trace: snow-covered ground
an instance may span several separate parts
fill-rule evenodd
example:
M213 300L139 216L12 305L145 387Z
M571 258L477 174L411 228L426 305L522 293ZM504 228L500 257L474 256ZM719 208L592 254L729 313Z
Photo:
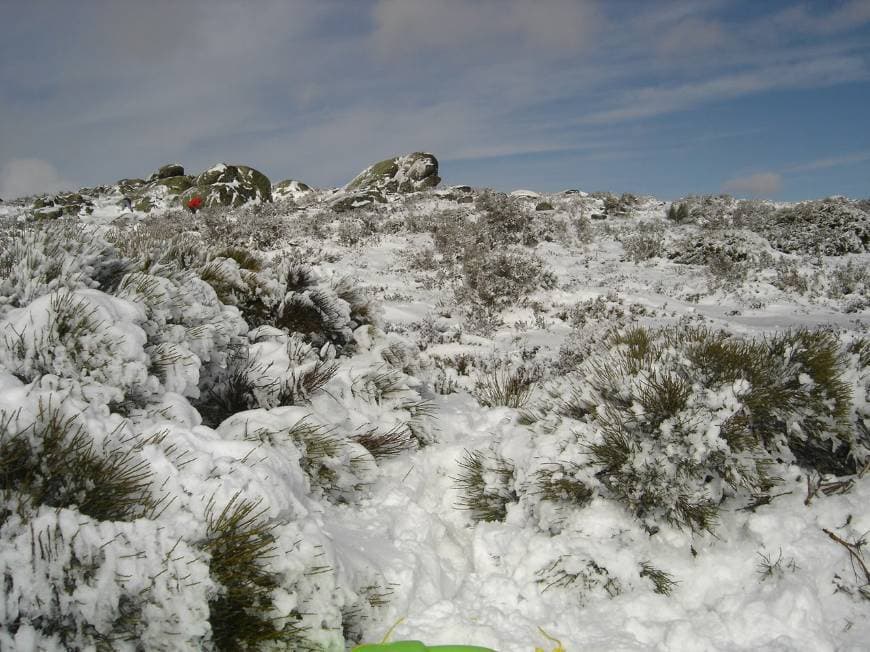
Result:
M868 253L785 253L750 229L669 223L664 203L642 198L625 215L603 214L603 201L592 196L516 193L506 204L529 218L537 237L504 249L535 257L549 276L489 304L480 297L496 259L450 261L449 220L481 224L484 211L435 190L347 214L328 211L329 193L313 191L259 213L250 207L229 213L233 243L261 256L257 266L216 250L204 259L214 227L155 235L147 230L159 218L123 210L109 192L61 233L55 223L27 221L28 205L0 205L0 474L5 493L0 522L0 565L6 582L0 606L0 649L47 650L104 645L118 649L211 649L217 610L233 579L217 562L230 544L220 537L220 514L267 525L260 556L243 568L261 573L265 603L247 606L279 631L300 628L287 649L342 650L360 642L378 642L397 621L391 639L479 645L506 652L556 648L553 636L568 650L863 650L870 639L870 581L861 557L870 525L870 482L860 473L838 478L805 468L783 454L771 472L782 480L763 499L709 477L709 492L719 501L717 522L710 529L685 527L655 515L638 516L600 476L588 453L597 422L558 414L567 378L606 351L610 328L707 328L761 343L798 328L831 329L843 351L842 380L848 389L857 468L866 464L869 372L854 343L868 336ZM126 510L86 506L96 488L75 475L93 468L48 437L59 430L66 442L79 428L101 458L140 465L139 499ZM486 404L484 383L506 370L526 369L532 393L522 409ZM556 467L592 489L581 501L540 496L542 472ZM467 508L476 452L483 461L478 487L502 512L492 521ZM324 338L292 336L294 317L315 305L331 330ZM737 383L724 388L692 388L722 415L743 392ZM683 262L697 243L735 241L735 255L717 250L696 262ZM280 311L293 304L283 323L249 324L257 310ZM293 286L288 270L310 264L312 278ZM340 278L365 291L374 304L341 289ZM161 219L189 227L191 218L177 213ZM260 243L261 229L277 226L280 235ZM240 376L250 383L235 397L232 382ZM199 216L226 225L226 213ZM723 423L704 423L715 439ZM545 198L555 210L534 211ZM820 382L803 376L807 391Z

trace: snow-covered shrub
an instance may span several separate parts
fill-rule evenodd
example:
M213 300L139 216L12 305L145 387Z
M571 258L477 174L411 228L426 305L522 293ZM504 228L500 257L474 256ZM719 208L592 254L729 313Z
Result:
M592 388L587 404L594 409L595 427L587 444L593 464L600 469L598 476L610 492L622 501L651 528L660 519L678 526L698 530L712 529L716 519L717 507L727 486L764 493L772 484L767 472L767 456L757 436L746 426L740 398L749 388L733 381L701 382L684 346L676 346L642 328L634 327L612 338L611 347L605 356L588 360L581 369L581 375L588 378ZM677 342L684 337L694 339L698 346L705 347L715 342L707 333L679 334Z
M62 289L32 301L29 305L11 312L0 325L0 364L18 377L28 382L35 381L46 375L72 381L87 396L94 400L99 396L106 402L122 402L133 396L146 395L159 390L155 379L149 377L149 360L143 349L147 335L138 325L144 318L140 307L95 290L75 290Z
M47 227L26 231L11 238L8 246L0 250L0 318L12 308L25 306L35 299L58 290L95 289L112 292L131 265L116 249L97 234L78 225L70 224L54 224Z
M201 383L201 395L192 402L200 414L205 425L216 427L226 419L237 413L269 404L276 388L274 379L265 373L265 367L249 357L248 349L239 349L234 352L221 372L206 383Z
M496 309L500 309L515 303L540 288L551 289L556 286L556 278L541 259L523 249L517 248L505 250L466 252L462 263L463 277L463 285L457 292L459 301L467 301Z
M14 499L18 510L34 510L44 505L56 508L76 507L81 513L98 520L131 521L149 514L155 505L150 489L152 474L146 462L133 451L98 445L75 416L65 416L59 407L40 403L36 421L26 425L18 424L17 415L0 412L0 487L6 500Z
M472 393L481 405L488 407L504 406L519 409L523 408L530 398L538 380L538 376L525 367L521 367L514 369L507 367L498 367L487 372L481 373L476 381Z
M760 250L761 243L755 242L744 233L732 230L708 230L692 234L668 244L666 256L671 260L679 264L711 265L726 259L732 264L747 262Z
M846 363L836 336L830 331L797 330L776 335L767 342L767 359L776 369L778 381L772 388L776 393L778 407L774 413L785 422L786 445L799 465L825 473L844 475L854 473L865 465L870 456L870 441L855 430L852 421L852 389L845 380Z
M515 468L512 462L496 454L465 450L463 457L458 463L461 470L454 480L460 494L458 507L469 511L473 520L480 521L503 521L507 512L507 505L517 501L518 497L515 488Z
M344 246L350 247L369 242L379 234L379 216L374 214L369 211L356 209L339 214L336 234L338 242Z
M13 514L0 525L0 573L4 577L3 608L0 629L0 648L7 650L118 650L124 652L146 649L210 649L207 594L218 590L209 577L207 561L194 546L174 535L155 520L141 519L131 522L97 522L71 509L44 507L24 518Z
M628 259L636 263L662 256L664 252L664 224L657 222L641 222L634 225L628 230L624 231L618 238L624 249Z
M752 230L756 230L760 229L767 219L775 212L776 208L772 203L761 200L740 200L735 204L731 217L732 226L739 228L747 228Z
M603 202L603 209L606 216L613 217L630 217L633 208L640 204L640 199L635 195L631 193L623 193L618 197L608 191L603 193L593 193L593 197L600 198Z
M802 466L837 475L855 472L867 457L867 442L860 440L851 424L851 390L843 380L843 363L836 338L827 331L792 331L764 341L744 341L700 329L669 329L658 333L635 327L612 336L609 351L582 364L571 402L573 414L593 425L593 429L581 431L600 480L610 493L622 501L651 528L659 519L694 530L709 530L715 525L719 503L732 491L767 492L776 481L768 473L773 457L790 457Z
M870 271L865 267L861 267L850 260L845 265L841 265L833 269L830 278L829 294L832 297L844 300L846 312L858 312L870 305Z
M687 202L681 202L679 203L673 203L669 206L665 216L671 222L678 224L683 224L689 222L690 218L689 206Z
M585 603L591 594L600 593L612 598L624 592L624 588L618 578L612 576L609 570L592 559L574 556L561 556L549 565L538 572L538 582L544 592L553 588L564 589L572 589L580 601Z
M275 554L277 548L273 532L277 524L265 518L266 509L260 509L259 503L241 498L237 493L218 514L212 504L208 511L208 526L205 538L200 544L210 557L209 572L221 589L209 601L209 616L215 648L222 652L262 648L267 645L277 643L295 650L316 649L308 644L302 635L303 629L297 624L301 618L298 613L274 614L272 593L279 585L280 578L268 566L269 557ZM276 615L285 621L280 627Z
M788 253L818 254L832 256L866 252L870 246L870 215L848 200L839 197L824 200L804 202L777 210L757 227L758 232L765 237L775 249Z
M545 500L555 503L566 503L576 507L584 507L593 499L594 492L585 469L575 462L553 462L546 464L535 472L533 478L533 488L529 491L540 500Z
M705 228L720 229L731 225L735 202L730 195L705 195L697 196L693 195L685 198L679 202L671 205L665 216L671 221L677 224L685 224L692 223Z
M797 261L786 258L778 258L773 266L776 276L770 282L780 290L787 292L793 292L803 295L815 293L820 285L820 274L818 270L814 270L806 265L802 265Z
M480 215L478 224L482 231L482 235L489 243L498 245L521 244L529 246L537 243L533 230L533 216L518 199L504 193L486 191L479 194L475 199L475 206Z

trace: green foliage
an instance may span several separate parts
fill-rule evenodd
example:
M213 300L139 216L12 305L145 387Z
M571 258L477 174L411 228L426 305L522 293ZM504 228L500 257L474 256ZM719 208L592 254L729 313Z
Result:
M309 402L310 396L322 390L336 374L338 370L338 365L334 363L324 362L317 360L314 364L301 369L295 369L291 370L289 377L275 386L273 394L268 401L269 407L299 405Z
M648 561L641 562L640 576L649 579L652 584L656 593L667 596L671 594L677 583L674 579L672 575L662 570L655 567Z
M198 409L205 425L215 428L226 419L236 413L255 408L268 403L268 398L275 388L274 380L265 374L265 367L250 359L247 350L237 350L231 354L226 367L218 378L213 380L211 385L203 389L200 398L193 401L194 406Z
M530 398L536 385L536 376L523 367L512 369L503 366L481 375L476 382L473 393L480 404L487 407L495 407L502 406L520 409L524 407Z
M353 440L363 446L377 460L397 456L415 447L415 442L406 424L398 424L385 431L375 427L370 428L359 434L354 436Z
M209 620L212 628L213 642L219 651L234 652L238 650L259 649L269 643L278 643L296 649L306 649L303 629L289 622L280 629L274 624L278 618L273 617L272 591L278 586L278 579L268 568L268 561L277 551L273 532L277 524L264 519L266 509L259 510L259 503L244 499L237 493L218 514L213 502L209 504L207 512L208 527L205 538L200 545L210 557L210 575L223 589L209 601Z
M454 479L460 495L458 507L470 511L472 519L476 521L503 521L506 515L508 503L517 502L518 496L513 487L515 468L512 463L496 455L490 457L479 451L466 451L458 463L461 469L459 476Z
M576 477L580 467L574 462L557 462L549 464L536 472L534 476L532 493L538 495L541 499L555 502L566 503L579 507L583 507L590 503L595 491L585 482Z
M587 442L589 454L603 484L648 524L662 518L672 524L698 531L713 529L724 487L763 496L777 481L768 473L774 457L791 456L801 466L836 475L855 473L865 453L851 424L851 389L843 379L844 363L836 337L828 331L791 330L760 341L742 340L699 328L674 328L656 332L633 326L611 336L609 354L591 359L582 368L593 389L592 397L581 396L578 405L584 407L598 399L597 411L589 416L598 428L598 437Z
M589 594L595 591L600 591L612 598L622 593L624 589L618 579L612 576L607 568L590 559L561 556L549 565L538 571L538 584L543 586L542 593L553 588L564 589L572 589L577 593L581 602L585 602Z
M690 218L689 208L688 203L684 202L679 203L672 203L669 207L666 213L666 218L670 221L676 224L682 224L688 222Z
M539 288L552 289L558 284L556 277L539 257L521 250L466 252L462 262L463 286L457 293L458 299L498 310L514 304Z
M151 496L151 472L145 460L136 460L136 452L117 449L100 449L74 416L65 417L58 407L40 404L37 420L22 430L15 430L12 425L17 416L0 412L0 486L5 497L17 496L23 506L34 508L44 504L53 507L74 507L83 514L99 520L127 521L150 515L156 505Z

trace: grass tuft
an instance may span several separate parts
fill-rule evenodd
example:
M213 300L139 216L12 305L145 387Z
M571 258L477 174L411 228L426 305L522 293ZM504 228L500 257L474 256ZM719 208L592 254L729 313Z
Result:
M531 397L537 383L534 375L524 368L513 370L505 368L500 368L479 377L472 393L481 405L488 407L494 407L503 406L518 409L523 408L528 402Z
M276 618L269 617L273 611L272 592L278 585L278 579L268 568L268 561L276 552L274 530L277 525L264 518L266 508L260 509L259 501L244 500L238 492L220 512L216 514L214 502L210 502L207 509L207 532L201 547L210 555L210 574L223 589L209 601L209 616L215 648L223 652L260 648L271 643L281 644L294 649L305 649L304 629L289 622L279 629L275 626Z
M5 496L17 495L31 506L47 505L58 508L76 507L83 514L102 521L129 521L149 515L155 505L151 495L151 472L146 460L136 460L136 451L100 450L74 416L65 417L58 408L40 403L37 421L21 431L15 431L12 426L15 416L0 412L0 488Z
M518 497L512 486L514 482L515 469L512 463L498 456L488 458L482 451L466 451L458 463L462 471L454 480L460 493L458 508L470 510L472 519L476 521L503 521L507 513L507 504L517 501Z

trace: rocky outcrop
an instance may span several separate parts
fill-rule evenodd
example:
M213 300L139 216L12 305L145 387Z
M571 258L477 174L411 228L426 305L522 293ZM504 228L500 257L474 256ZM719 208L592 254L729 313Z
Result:
M178 163L171 163L162 166L154 173L149 177L149 181L154 181L160 179L166 179L184 176L184 167Z
M312 192L312 188L303 182L296 180L289 179L277 183L272 186L272 197L274 201L278 201L286 199L294 199Z
M51 196L47 195L36 198L31 206L35 217L46 219L54 219L64 215L73 216L92 213L94 209L93 202L79 193L73 192L64 192Z
M270 180L256 169L242 165L228 165L223 163L212 167L195 178L192 186L181 193L180 200L184 205L195 196L202 198L202 207L216 206L237 207L250 202L272 202L272 188Z
M438 161L432 154L420 152L396 157L382 161L368 167L353 179L345 188L348 192L369 191L375 191L381 194L400 193L411 193L436 187L441 182L438 173Z

